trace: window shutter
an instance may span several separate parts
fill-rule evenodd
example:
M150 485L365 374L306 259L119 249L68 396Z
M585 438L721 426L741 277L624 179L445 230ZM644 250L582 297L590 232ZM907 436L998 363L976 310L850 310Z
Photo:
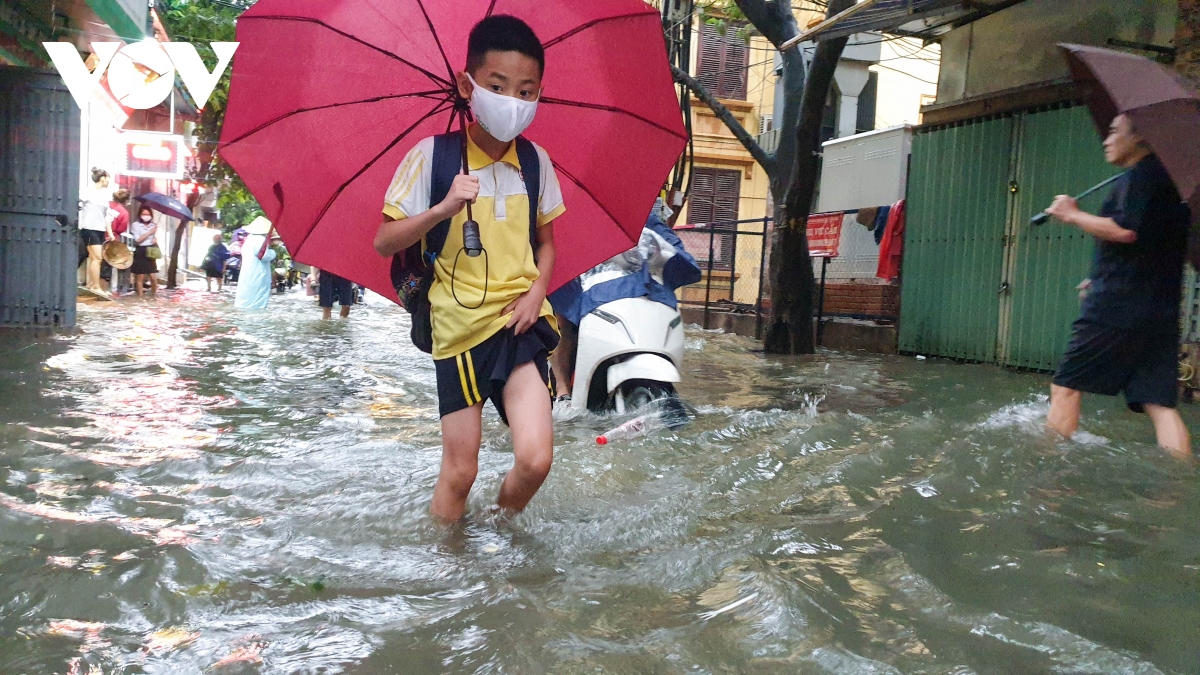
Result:
M738 219L738 209L740 198L740 190L741 176L739 171L715 170L716 178L714 201L715 221L730 221Z
M704 87L717 96L722 96L719 92L721 84L721 74L723 70L724 46L722 37L715 26L706 23L701 26L701 37L698 69L699 75L698 79Z
M723 77L721 97L730 99L745 100L747 96L748 64L749 48L741 33L742 26L729 25L726 30L725 39L725 53L723 63Z
M699 62L697 70L699 81L718 98L724 98L745 100L747 93L749 47L740 33L743 25L735 24L726 24L724 34L714 25L705 23L701 25Z
M689 201L688 222L694 224L712 222L715 218L714 202L715 182L715 177L710 169L698 168L694 170L691 196Z
M736 221L739 213L741 171L701 167L694 169L691 195L689 200L688 223L695 224ZM718 229L714 243L713 269L730 270L733 235L721 231L737 230L736 226L728 225ZM702 231L685 238L688 249L699 261L708 262L709 234Z

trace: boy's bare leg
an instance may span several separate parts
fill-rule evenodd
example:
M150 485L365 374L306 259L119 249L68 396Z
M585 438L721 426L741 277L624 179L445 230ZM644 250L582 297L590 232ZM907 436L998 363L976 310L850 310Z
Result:
M464 515L468 497L478 471L478 456L481 440L481 423L482 403L442 417L441 422L443 445L440 473L435 487L430 512L436 518L447 523L455 522Z
M543 483L550 470L553 457L553 422L549 390L532 362L521 365L510 375L503 392L504 404L512 435L514 450L514 466L503 481L496 504L505 511L522 511Z
M350 311L350 307L351 306L347 305L340 306L339 314L341 318L348 318Z
M1078 391L1052 384L1051 389L1051 403L1046 425L1048 430L1068 439L1072 438L1077 429L1081 413L1081 404L1082 394Z
M1151 419L1155 428L1158 445L1163 448L1174 457L1186 461L1191 461L1193 457L1188 430L1177 410L1157 405L1148 404L1144 406L1147 414Z
M332 307L322 307L323 317L322 315L323 320L327 320L331 319L332 313Z

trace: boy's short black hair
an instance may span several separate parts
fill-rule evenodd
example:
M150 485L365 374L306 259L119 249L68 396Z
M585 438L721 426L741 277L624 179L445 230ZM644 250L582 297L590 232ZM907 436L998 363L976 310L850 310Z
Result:
M496 15L485 18L476 24L469 35L467 61L467 72L473 75L476 70L482 66L488 51L514 51L536 60L539 66L539 72L544 73L545 61L544 50L540 41L530 26L518 18L508 15Z

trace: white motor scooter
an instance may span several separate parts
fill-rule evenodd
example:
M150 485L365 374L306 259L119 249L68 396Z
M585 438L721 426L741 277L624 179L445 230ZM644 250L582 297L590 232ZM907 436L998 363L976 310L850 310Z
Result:
M599 305L580 319L571 404L574 409L597 412L614 411L620 415L660 399L676 399L675 385L680 382L684 347L684 326L678 309L643 295L636 297L620 297ZM664 262L676 255L677 246L647 229L637 247L598 266L580 277L583 296L603 283L646 272L662 286Z
M596 411L613 410L619 414L641 407L657 399L676 396L675 385L681 381L681 369L684 347L684 331L679 311L644 297L619 299L605 304L583 317L580 324L572 403L575 408Z

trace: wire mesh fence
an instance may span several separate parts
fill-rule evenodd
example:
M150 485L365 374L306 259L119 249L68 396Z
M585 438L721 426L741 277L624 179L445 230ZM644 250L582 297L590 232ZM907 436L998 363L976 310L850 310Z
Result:
M769 217L756 219L736 220L678 226L676 230L688 252L694 256L703 272L701 282L680 289L681 306L702 309L704 313L703 326L710 327L711 313L716 312L755 315L755 337L761 337L763 324L769 309L765 300L769 293L767 271L772 221Z

